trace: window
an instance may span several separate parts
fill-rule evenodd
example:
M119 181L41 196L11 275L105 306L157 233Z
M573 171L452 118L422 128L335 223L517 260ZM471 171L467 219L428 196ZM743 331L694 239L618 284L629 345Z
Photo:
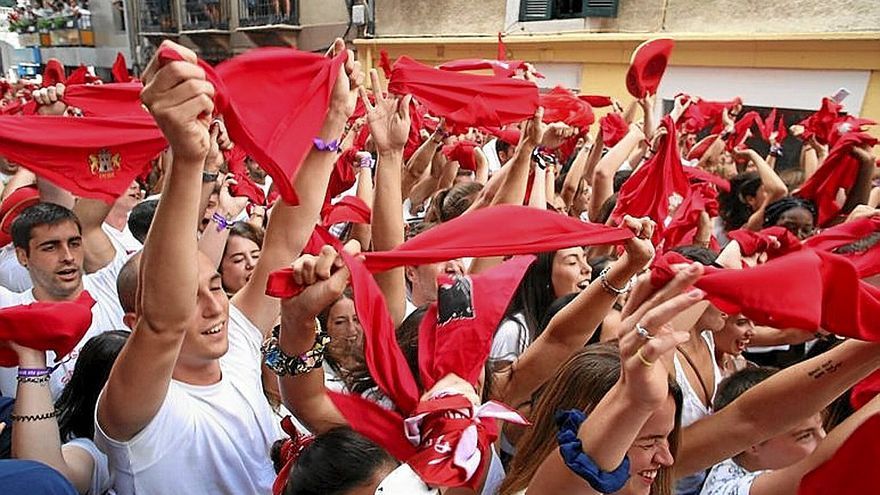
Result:
M619 0L521 0L520 9L520 21L535 21L585 17L616 17L617 13Z

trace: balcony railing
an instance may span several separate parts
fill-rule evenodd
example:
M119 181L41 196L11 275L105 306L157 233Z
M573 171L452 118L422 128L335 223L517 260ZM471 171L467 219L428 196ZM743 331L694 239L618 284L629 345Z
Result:
M229 30L229 0L183 0L183 29L188 31L201 30Z
M298 0L239 0L240 17L239 21L240 27L252 27L272 25L289 25L294 26L298 25Z
M143 0L140 4L139 14L141 27L141 31L147 33L176 33L178 29L177 19L172 0Z

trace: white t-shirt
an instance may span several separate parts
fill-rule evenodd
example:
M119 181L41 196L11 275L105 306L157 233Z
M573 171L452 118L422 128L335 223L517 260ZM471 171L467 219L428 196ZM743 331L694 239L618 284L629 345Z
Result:
M122 231L117 230L117 229L106 222L102 224L102 230L107 234L117 251L121 250L126 253L132 253L142 250L143 246L141 242L137 240L131 232L127 223L125 225Z
M524 315L518 311L510 317L502 321L497 330L494 336L490 352L490 360L499 361L514 361L524 352L526 347L530 344L528 330Z
M92 337L110 330L126 330L123 320L124 313L120 304L116 287L118 273L129 258L129 256L117 249L116 256L107 266L93 273L83 276L83 287L96 302L92 309L92 323L83 337L68 356L61 358L62 364L52 373L49 384L53 399L57 399L72 374L80 351L84 344ZM35 299L32 290L15 294L0 287L0 308L33 303ZM17 384L16 379L17 367L0 369L0 392L3 396L15 397ZM57 357L51 350L47 355L47 365L55 366Z
M714 466L709 473L700 495L749 495L750 489L756 478L767 471L760 471L750 472L735 463L732 459L728 459Z
M0 249L0 286L1 286L13 292L23 292L31 289L33 285L29 273L26 268L19 263L16 255L14 246L10 243Z
M85 495L114 495L117 493L112 489L113 485L113 480L109 469L107 456L99 450L92 441L86 438L76 438L66 443L63 448L66 449L72 447L81 449L87 452L92 458L94 465L92 473L91 484L89 490Z
M263 394L261 375L260 332L238 309L229 305L229 351L220 359L222 378L218 383L206 386L196 386L172 380L165 399L156 415L144 429L126 443L110 439L96 424L95 444L108 455L118 495L173 494L269 494L276 475L269 456L272 443L280 438L274 414Z

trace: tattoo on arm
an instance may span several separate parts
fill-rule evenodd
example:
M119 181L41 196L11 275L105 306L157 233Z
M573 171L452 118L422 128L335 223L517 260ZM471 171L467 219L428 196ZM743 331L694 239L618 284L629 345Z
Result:
M834 360L830 360L823 363L819 366L808 373L809 376L817 380L822 378L826 375L836 372L842 365L842 363L836 362Z

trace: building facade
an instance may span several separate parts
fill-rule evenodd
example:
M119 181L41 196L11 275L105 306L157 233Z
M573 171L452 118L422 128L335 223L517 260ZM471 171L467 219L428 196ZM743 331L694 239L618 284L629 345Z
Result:
M70 69L84 65L92 68L97 75L108 81L111 67L118 53L123 53L131 61L131 46L128 27L129 21L124 0L94 0L78 3L72 10L68 5L62 10L54 11L35 0L27 6L20 4L18 8L3 13L5 33L1 38L4 71L13 68L23 75L37 71L49 58L54 58ZM9 22L10 13L15 20Z
M681 92L721 101L740 95L748 106L779 107L796 111L816 110L822 97L829 96L843 86L850 94L843 104L850 113L880 121L880 23L876 0L749 2L734 0L473 0L376 0L374 37L356 40L363 62L374 67L383 48L393 57L406 54L431 65L457 58L495 58L497 32L503 32L509 58L531 61L548 77L541 83L548 87L560 84L587 94L603 94L627 101L624 78L633 49L645 40L660 36L676 39L676 46L657 98L667 102Z
M325 49L337 37L355 38L361 30L351 21L352 0L132 0L133 17L137 18L137 62L143 66L163 39L170 39L194 49L202 58L211 62L218 62L257 46L291 46L310 51Z

